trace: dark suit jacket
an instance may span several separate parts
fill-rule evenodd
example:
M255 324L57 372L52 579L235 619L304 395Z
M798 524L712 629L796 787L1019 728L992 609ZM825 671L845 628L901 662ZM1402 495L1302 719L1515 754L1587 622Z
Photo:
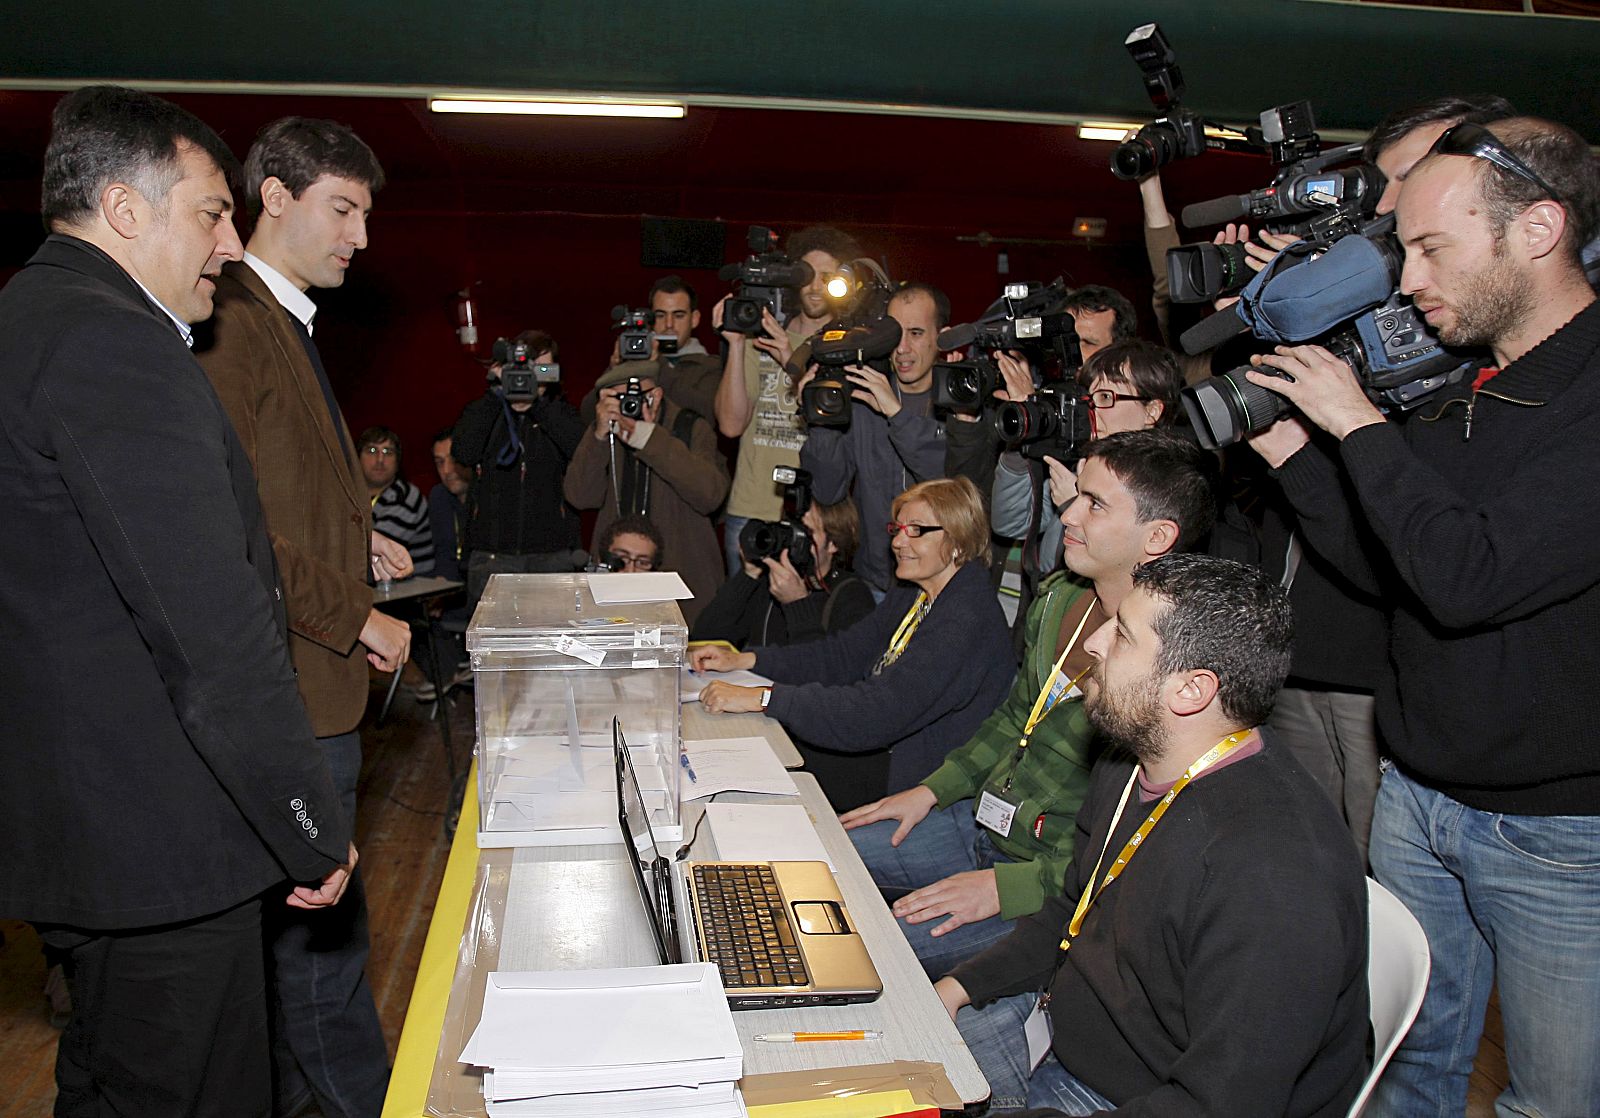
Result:
M96 930L148 926L216 913L289 878L317 880L345 859L350 832L297 692L283 636L280 594L248 460L215 394L170 322L114 261L84 240L53 235L0 294L0 707L0 914Z
M283 587L289 627L289 651L316 735L329 736L354 730L364 714L368 689L367 662L357 639L373 605L367 580L371 506L347 427L343 445L301 339L285 310L253 269L243 262L226 264L217 285L214 317L196 329L196 356L211 381L253 465Z

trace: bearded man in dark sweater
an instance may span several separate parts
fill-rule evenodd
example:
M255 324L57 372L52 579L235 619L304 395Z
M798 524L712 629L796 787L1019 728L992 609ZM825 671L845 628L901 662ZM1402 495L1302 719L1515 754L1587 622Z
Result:
M1257 569L1211 556L1184 554L1159 557L1135 569L1132 589L1085 646L1096 663L1084 687L1086 713L1106 738L1123 749L1096 764L1077 824L1078 840L1063 895L1018 922L1011 936L961 964L935 987L991 1085L994 1108L1051 1107L1067 1114L1343 1118L1365 1078L1368 1024L1366 888L1356 847L1329 799L1288 750L1277 748L1259 730L1288 671L1293 630L1287 594Z
M1309 542L1349 576L1384 594L1391 608L1390 668L1378 696L1379 727L1396 763L1382 776L1370 853L1375 874L1420 919L1434 962L1423 1009L1378 1086L1373 1107L1394 1115L1461 1114L1491 986L1497 982L1511 1081L1497 1103L1498 1112L1600 1115L1600 935L1600 751L1595 750L1591 687L1600 663L1600 477L1594 447L1600 412L1600 313L1579 261L1600 210L1591 153L1576 132L1546 121L1515 117L1486 126L1464 123L1447 130L1405 178L1396 213L1406 259L1401 285L1447 345L1488 347L1493 361L1442 392L1401 424L1385 423L1346 367L1318 346L1283 348L1259 361L1293 381L1253 372L1250 378L1287 396L1307 419L1339 440L1337 464L1309 444L1301 423L1284 421L1255 440L1299 514Z

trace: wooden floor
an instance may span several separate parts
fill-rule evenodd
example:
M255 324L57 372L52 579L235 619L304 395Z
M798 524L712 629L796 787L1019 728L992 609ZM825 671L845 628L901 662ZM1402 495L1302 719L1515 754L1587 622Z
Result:
M397 1043L448 849L442 829L449 782L437 725L426 719L426 710L401 691L385 726L370 724L382 691L375 690L367 724L362 729L365 756L361 780L357 832L371 915L372 951L369 972L391 1056ZM37 938L26 924L0 920L0 1115L22 1118L47 1118L54 1098L53 1069L57 1032L50 1026L43 991L45 969ZM1493 1118L1493 1099L1508 1081L1497 1006L1491 1005L1465 1118ZM458 765L464 765L472 740L471 692L454 704L451 723Z

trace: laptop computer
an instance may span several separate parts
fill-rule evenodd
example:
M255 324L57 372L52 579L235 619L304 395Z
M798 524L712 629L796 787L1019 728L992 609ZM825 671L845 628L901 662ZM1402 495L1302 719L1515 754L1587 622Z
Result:
M744 1009L846 1004L871 1001L881 996L882 983L825 862L686 862L682 871L657 848L636 773L618 720L612 721L620 826L662 964L706 960L717 964L732 1009Z

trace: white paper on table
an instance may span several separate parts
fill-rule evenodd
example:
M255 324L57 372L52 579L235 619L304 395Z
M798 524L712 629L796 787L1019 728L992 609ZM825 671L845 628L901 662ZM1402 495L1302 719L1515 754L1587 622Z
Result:
M587 579L591 594L596 604L612 604L691 599L693 595L677 572L648 572L644 573L589 573Z
M791 776L783 767L764 738L737 737L683 742L683 748L694 774L693 780L686 770L680 782L680 798L684 800L700 799L725 791L738 791L774 795L798 795L798 790Z
M802 805L722 803L713 802L706 805L705 811L719 859L729 861L824 861L836 872L836 868L816 832L806 808Z
M680 669L680 701L685 703L697 700L704 687L711 682L720 680L736 686L759 687L773 686L773 680L753 672L741 669L727 672L701 671L685 667Z
M717 1061L742 1053L717 968L713 964L696 963L649 967L555 972L493 972L488 979L480 1021L461 1056L462 1062L494 1068L557 1069L599 1065Z

